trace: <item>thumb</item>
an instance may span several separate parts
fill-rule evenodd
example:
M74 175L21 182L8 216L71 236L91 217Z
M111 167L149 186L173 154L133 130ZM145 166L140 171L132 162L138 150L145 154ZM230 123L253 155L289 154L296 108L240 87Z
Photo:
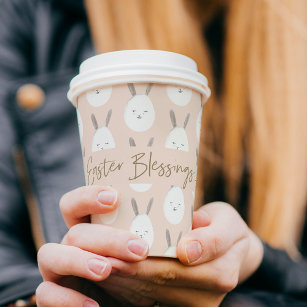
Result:
M205 209L205 205L193 213L193 219L192 228L193 230L183 237L180 241L177 248L177 255L180 261L184 264L189 264L195 261L191 261L191 257L194 258L199 258L199 256L202 252L202 245L198 240L194 240L195 232L199 232L203 228L205 228L211 224L211 218ZM189 245L190 253L189 258L187 252L187 244ZM197 234L195 238L199 237Z
M184 264L193 265L211 261L219 257L223 254L237 242L247 236L247 227L246 225L240 216L230 205L222 203L216 202L204 206L196 212L192 230L182 237L177 247L177 254L180 261Z
M201 227L205 227L211 224L211 219L208 213L206 212L204 207L202 207L193 213L193 218L192 229L198 228Z

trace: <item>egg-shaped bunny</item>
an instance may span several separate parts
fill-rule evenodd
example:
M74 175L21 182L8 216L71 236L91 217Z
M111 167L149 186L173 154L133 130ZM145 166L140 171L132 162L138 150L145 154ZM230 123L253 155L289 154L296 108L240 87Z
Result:
M135 234L146 241L150 247L152 246L154 238L154 232L152 223L148 215L146 214L138 214L133 220L130 226L130 232Z
M107 87L105 88L98 88L87 92L86 95L87 100L92 106L97 107L104 105L110 99L112 91L112 87Z
M186 115L185 121L183 127L178 127L176 121L175 114L173 110L170 111L170 116L173 127L173 128L169 133L166 139L165 143L165 147L168 148L185 151L188 152L189 150L189 144L187 134L185 129L188 123L189 119L190 113Z
M182 127L176 127L172 129L168 135L165 143L165 147L168 148L185 151L188 152L189 150L189 144L187 135L185 129Z
M177 246L181 238L182 234L182 232L179 233L177 240L176 245L172 245L172 243L169 230L167 228L166 231L166 239L168 247L165 251L164 254L164 256L169 257L177 257L177 251L176 253Z
M188 105L191 99L192 95L192 90L188 88L177 86L167 86L166 88L167 94L170 100L175 104L179 106L184 106Z
M164 202L163 209L165 217L169 223L174 224L178 224L182 221L184 214L185 208L184 195L182 189L179 187L171 187L169 191L167 193Z
M166 251L165 251L163 255L166 257L177 257L177 253L176 251L177 247L175 246L171 246L169 247L168 247Z
M146 241L148 244L150 249L151 245L152 246L154 239L154 231L152 223L148 215L151 209L153 201L153 198L151 198L148 204L147 208L146 213L142 214L139 213L138 207L135 199L133 197L131 200L132 206L135 216L132 221L129 228L130 232L135 234Z
M95 132L92 143L92 152L96 152L105 149L115 148L115 142L112 134L109 129L110 128L105 127L101 127Z
M109 110L109 111L106 118L106 125L99 128L98 125L96 118L94 114L91 115L91 119L94 127L96 131L93 137L92 144L92 152L96 152L105 149L115 148L115 142L112 134L109 128L108 127L110 119L112 114L112 110Z
M152 102L148 96L152 85L149 85L146 90L146 94L136 94L136 92L133 84L128 84L132 97L128 102L125 109L124 114L124 118L125 122L130 129L137 132L142 132L147 130L151 128L154 122L155 118L155 112L154 107Z

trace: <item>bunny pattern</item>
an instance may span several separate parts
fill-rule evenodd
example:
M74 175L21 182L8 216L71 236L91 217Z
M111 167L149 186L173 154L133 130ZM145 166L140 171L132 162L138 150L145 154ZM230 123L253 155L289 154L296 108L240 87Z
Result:
M175 187L173 185L167 193L164 202L163 208L165 217L169 223L174 224L179 224L183 218L185 209L184 195L182 189L179 187Z
M173 103L179 106L184 106L188 105L191 99L192 95L192 90L184 87L174 86L167 86L166 90L169 98Z
M133 198L132 197L131 202L132 206L135 216L131 223L130 228L130 232L131 232L137 235L148 243L150 249L151 245L152 246L154 239L154 231L152 223L148 215L151 209L153 202L154 199L152 197L150 200L147 207L146 213L142 214L139 213L138 207L135 199Z
M97 107L101 106L107 103L108 100L110 99L112 91L112 87L107 87L109 88L97 88L93 90L87 92L86 95L88 101L91 106Z
M183 127L177 126L175 114L173 110L170 110L170 117L173 128L169 133L166 139L165 146L167 148L168 148L185 151L189 152L189 143L186 131L185 130L189 120L190 114L191 113L188 113L185 119Z
M106 118L106 125L99 128L98 125L96 118L94 114L91 115L91 119L94 127L96 131L93 137L92 146L92 152L100 151L101 150L106 149L115 148L115 142L111 132L108 127L112 113L112 110L109 110L109 111Z
M179 234L176 243L176 245L172 245L172 243L169 229L166 229L166 239L168 248L166 250L165 249L164 256L169 257L175 257L177 256L176 249L179 242L182 236L182 230Z
M198 93L191 89L175 85L171 85L133 82L124 84L112 85L112 87L99 87L89 91L80 96L77 106L77 116L86 175L91 176L91 180L86 179L88 184L111 186L117 190L119 194L120 204L114 212L102 215L93 215L91 219L93 223L103 224L126 229L144 239L150 246L149 255L176 257L176 247L182 235L191 229L191 221L195 191L198 145L200 133L202 110L202 102Z
M155 118L155 112L153 104L151 100L148 96L152 87L152 84L149 84L146 90L145 94L137 94L135 89L134 84L130 83L129 82L128 87L131 93L132 97L128 102L125 109L124 115L124 119L128 127L134 131L138 132L142 132L150 129L154 122Z

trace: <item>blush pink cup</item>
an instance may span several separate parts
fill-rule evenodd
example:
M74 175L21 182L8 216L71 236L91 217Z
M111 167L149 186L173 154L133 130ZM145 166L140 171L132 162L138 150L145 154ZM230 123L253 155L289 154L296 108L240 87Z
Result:
M83 159L86 184L91 185L111 186L119 192L120 206L111 213L91 216L92 223L104 224L129 230L148 242L150 248L149 256L157 256L176 257L176 247L182 235L191 230L197 173L197 164L201 125L202 107L210 95L207 79L197 71L197 65L192 59L180 54L156 50L125 50L101 54L90 58L81 64L79 74L71 80L68 98L76 108Z

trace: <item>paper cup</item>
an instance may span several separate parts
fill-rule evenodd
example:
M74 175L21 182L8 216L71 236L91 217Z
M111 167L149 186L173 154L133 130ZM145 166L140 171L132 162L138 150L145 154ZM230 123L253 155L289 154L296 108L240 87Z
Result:
M111 186L119 192L120 202L118 209L108 214L92 216L92 223L101 223L128 230L146 240L150 247L149 256L157 256L176 257L176 247L181 236L191 230L197 171L197 164L203 102L207 100L210 94L206 78L197 71L197 65L192 59L176 53L153 50L127 50L101 54L88 59L81 64L79 74L71 82L68 97L77 109L77 113L86 181L87 185L96 185Z

